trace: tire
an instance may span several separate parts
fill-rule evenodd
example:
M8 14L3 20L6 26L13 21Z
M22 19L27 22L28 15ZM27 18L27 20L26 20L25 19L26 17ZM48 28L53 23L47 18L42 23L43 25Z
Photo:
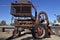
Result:
M45 26L41 24L39 25L35 25L32 29L32 35L34 38L41 39L46 37L47 35L48 37L48 30L49 29L45 28ZM41 33L42 31L41 35L38 35L36 32L36 31L39 27L40 28L42 29Z

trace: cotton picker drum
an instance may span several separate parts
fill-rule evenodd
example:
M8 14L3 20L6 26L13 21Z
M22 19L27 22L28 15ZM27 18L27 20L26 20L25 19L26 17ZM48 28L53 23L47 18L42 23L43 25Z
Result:
M22 30L26 29L31 30L32 36L35 38L44 38L49 36L50 38L50 34L51 30L49 26L48 27L49 23L48 18L46 12L43 12L43 11L39 13L38 12L38 17L37 15L37 11L35 6L29 1L25 0L20 0L22 1L18 2L17 1L13 3L11 3L11 14L14 18L14 24L15 28L13 32L13 36L14 38L21 35L21 30ZM33 8L35 12L35 16L32 15L32 8Z

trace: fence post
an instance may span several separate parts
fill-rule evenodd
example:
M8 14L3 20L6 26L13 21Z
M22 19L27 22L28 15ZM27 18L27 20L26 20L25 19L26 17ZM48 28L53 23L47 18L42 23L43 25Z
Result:
M2 32L5 32L5 28L2 28Z

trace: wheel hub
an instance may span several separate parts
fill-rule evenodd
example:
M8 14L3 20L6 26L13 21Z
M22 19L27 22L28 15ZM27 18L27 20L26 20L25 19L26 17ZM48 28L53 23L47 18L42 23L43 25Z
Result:
M36 33L37 35L41 36L43 33L43 29L41 28L37 28Z

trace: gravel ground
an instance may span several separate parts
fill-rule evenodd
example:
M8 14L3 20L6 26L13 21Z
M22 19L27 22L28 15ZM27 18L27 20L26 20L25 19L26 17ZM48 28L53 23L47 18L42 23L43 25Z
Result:
M24 34L26 35L21 35L23 36L19 37L11 40L59 40L60 38L60 37L59 37L55 35L51 35L51 38L39 39L33 39L31 34ZM0 40L5 40L11 36L12 36L12 32L0 32Z

